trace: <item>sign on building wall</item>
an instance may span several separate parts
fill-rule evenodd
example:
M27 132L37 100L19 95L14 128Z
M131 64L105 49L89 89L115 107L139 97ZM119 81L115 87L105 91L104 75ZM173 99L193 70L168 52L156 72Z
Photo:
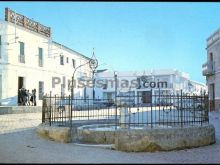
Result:
M23 27L32 31L34 31L47 37L50 37L51 35L51 28L43 25L31 19L30 19L23 15L17 13L8 8L5 8L5 21L7 21Z

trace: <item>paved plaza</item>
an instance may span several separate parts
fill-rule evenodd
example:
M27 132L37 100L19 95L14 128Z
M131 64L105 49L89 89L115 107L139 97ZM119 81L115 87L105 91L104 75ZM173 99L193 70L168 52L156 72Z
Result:
M216 143L212 145L198 148L181 150L177 151L146 153L148 152L133 153L129 153L118 151L113 150L97 146L95 147L87 146L83 146L72 143L61 143L40 138L36 133L36 128L41 122L41 113L34 113L14 114L0 115L0 163L220 163L220 112L210 112L210 122L215 126L216 132Z

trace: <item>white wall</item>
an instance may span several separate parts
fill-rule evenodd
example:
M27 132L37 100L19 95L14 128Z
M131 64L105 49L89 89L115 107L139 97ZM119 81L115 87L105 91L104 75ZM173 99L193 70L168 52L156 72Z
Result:
M25 77L25 88L31 90L35 88L37 91L37 104L41 106L41 102L38 98L39 86L39 81L44 81L44 92L49 94L52 90L52 94L56 94L60 95L61 91L61 84L65 83L66 87L64 91L66 95L70 95L70 90L68 90L68 80L72 79L74 69L72 63L72 59L75 59L76 67L82 64L88 63L88 59L76 52L68 49L55 42L51 42L50 38L45 37L39 34L26 29L22 27L17 26L16 31L16 35L18 38L15 44L15 33L15 29L14 24L2 21L0 25L5 25L5 31L0 30L0 35L2 35L2 42L9 42L9 45L4 45L2 49L3 57L0 62L4 61L5 64L1 63L0 68L0 72L2 76L3 83L2 84L2 99L14 98L9 105L16 105L17 103L18 81L18 77ZM20 54L20 50L19 41L24 42L25 48L25 63L20 63L18 60ZM87 76L91 76L88 64L78 69L75 75L75 79L80 75L79 72L83 72L87 74ZM38 60L38 47L43 48L43 67L39 67ZM52 82L53 78L60 78L61 82L53 87ZM64 65L60 65L60 56L61 52L64 57ZM75 89L74 91L77 93L83 94L82 89ZM70 59L68 64L66 60L67 56ZM4 104L8 104L7 100ZM89 95L91 98L91 91ZM13 34L11 35L5 35L7 34Z
M186 73L180 72L176 70L169 69L165 69L163 70L146 70L144 73L148 76L152 76L154 77L153 81L157 82L158 80L162 82L166 81L168 86L166 86L168 87L160 90L165 92L168 91L175 94L179 93L182 89L184 93L190 93L188 84L189 82L189 75ZM117 79L118 79L120 83L122 79L126 79L130 82L135 79L139 76L143 75L143 73L144 72L131 72L133 71L128 72L118 71L117 74ZM112 72L104 72L102 73L96 74L96 79L110 80L114 80L114 73ZM114 92L115 88L108 87L107 89L97 88L96 93L96 97L103 98L104 93L106 96L106 92ZM152 89L150 88L140 88L142 89L131 88L131 91L135 91L135 95L139 91L147 91ZM125 89L126 88L122 89L119 86L117 89L118 93L121 91L129 91L129 88ZM193 83L196 84L195 89L199 88L204 86L197 83ZM154 94L158 91L158 88L152 88Z

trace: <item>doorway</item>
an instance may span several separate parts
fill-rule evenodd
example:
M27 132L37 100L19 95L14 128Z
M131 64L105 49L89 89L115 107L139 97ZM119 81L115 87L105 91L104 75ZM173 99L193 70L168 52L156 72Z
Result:
M22 89L20 88L24 87L24 77L18 77L18 89Z
M143 91L142 94L142 103L152 103L152 100L151 91Z
M21 92L20 94L19 89L22 89L20 88L24 87L25 83L24 85L24 77L18 77L18 97L17 102L19 106L21 103Z

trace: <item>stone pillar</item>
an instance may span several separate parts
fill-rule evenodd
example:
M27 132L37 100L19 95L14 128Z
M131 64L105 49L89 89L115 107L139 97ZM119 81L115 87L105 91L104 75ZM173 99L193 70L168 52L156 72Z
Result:
M128 128L128 108L126 107L121 107L120 110L120 118L119 123L121 128Z

